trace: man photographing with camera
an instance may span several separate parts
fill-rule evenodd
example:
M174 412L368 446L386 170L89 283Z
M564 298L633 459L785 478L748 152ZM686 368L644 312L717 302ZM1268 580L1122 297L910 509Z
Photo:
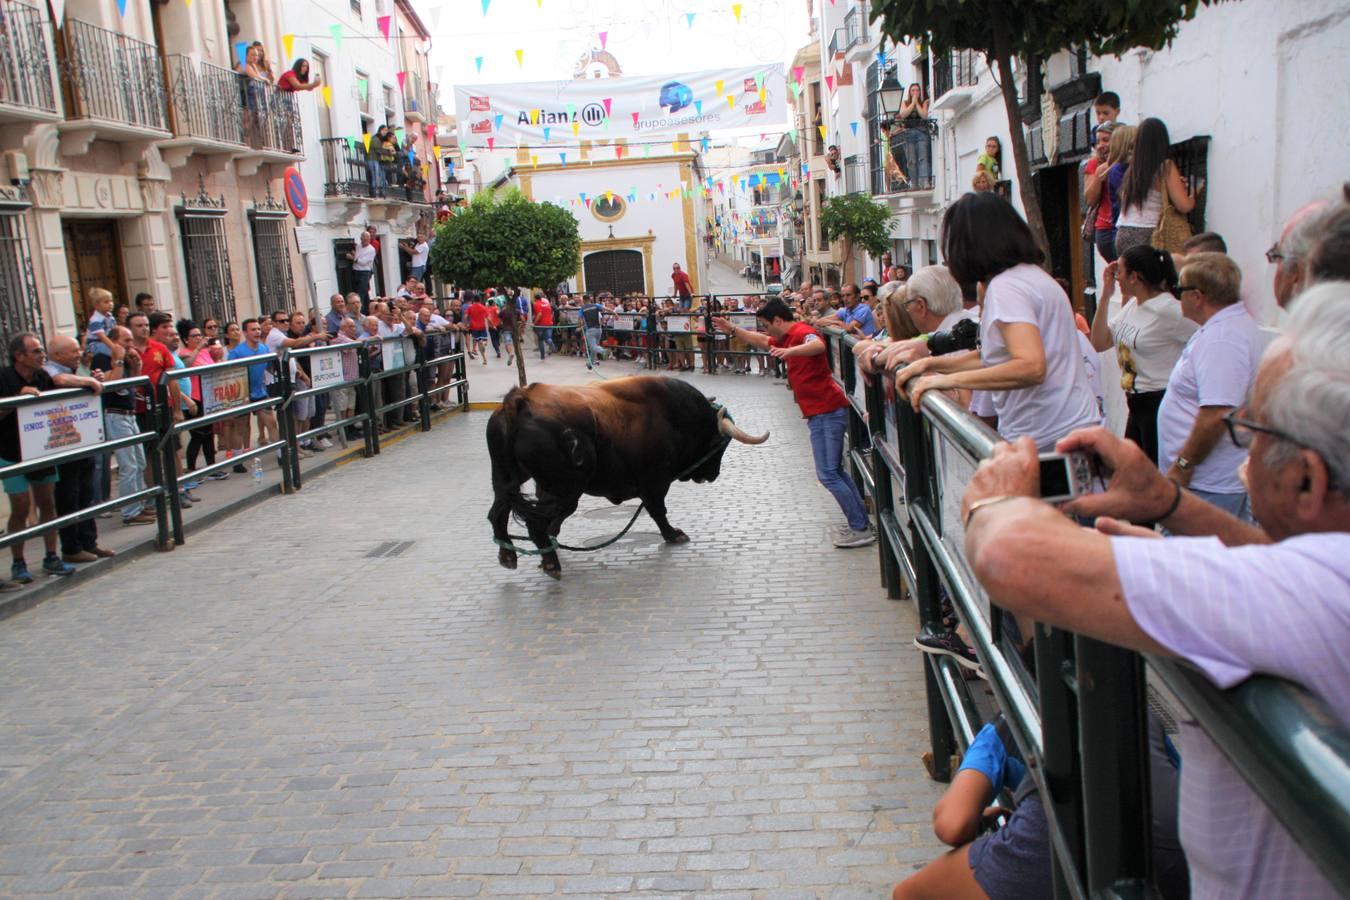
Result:
M723 317L712 318L714 327L785 362L789 384L808 425L817 479L834 497L847 518L847 524L839 526L834 537L834 546L844 548L867 546L876 541L863 500L853 480L844 473L842 464L848 400L833 380L826 357L827 346L816 329L805 323L795 321L791 310L782 299L774 297L763 304L755 313L762 332L746 330Z

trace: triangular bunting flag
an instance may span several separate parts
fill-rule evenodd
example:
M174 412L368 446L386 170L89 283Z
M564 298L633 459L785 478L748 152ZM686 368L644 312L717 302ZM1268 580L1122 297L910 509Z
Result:
M827 75L824 79L828 89L831 94L834 90L835 79L833 75Z
M741 19L742 8L742 4L739 3L733 4L731 8L736 21L739 23Z
M119 15L124 17L126 12L127 4L127 0L118 0Z
M825 125L819 125L818 130L822 140L826 139L827 131Z
M560 159L561 165L565 167L567 163L567 156L565 152L560 153Z
M578 135L579 131L579 123L574 121L571 124L572 131L574 136Z
M503 114L496 114L494 117L494 130L500 130L502 122L504 118Z
M719 96L723 94L724 81L719 79L715 81L715 91Z
M726 99L730 108L734 108L735 104L735 95L727 95Z
M605 110L606 117L609 117L611 113L612 98L603 98L602 102Z
M485 17L487 14L490 3L490 0L482 0L482 12Z
M494 148L495 138L489 137L486 141L488 149L493 150Z
M370 149L371 138L371 134L367 133L363 133L361 137L364 145L364 148L368 153Z
M363 103L367 101L369 92L369 83L367 78L359 78L357 81L357 85L358 93Z
M608 33L603 31L598 33L598 37L603 51L607 46L607 41Z
M551 130L551 127L545 126L542 130L543 139L546 144L548 142Z
M405 87L407 75L407 71L400 71L396 73L396 78L400 93L405 92Z
M538 155L531 155L530 159L532 163L532 167L537 168L538 164Z
M638 125L640 115L637 111L632 113L633 122L635 127Z
M696 114L701 117L702 114L702 100L696 100L694 104L696 109Z
M850 122L850 127L853 135L856 136L858 129L858 123L859 122L855 121Z
M248 42L242 41L234 44L237 59L241 69L245 66L248 47Z
M696 13L685 13L688 28L692 28L694 21Z
M621 145L616 145L615 148L616 159L622 159L625 148Z
M798 83L802 82L804 75L804 66L795 66L792 71L794 81Z
M536 108L529 110L529 119L531 125L538 125L541 109Z
M483 57L479 56L475 58L475 62L477 73L481 74L482 65L483 61Z
M295 34L284 34L281 38L285 59L290 60L293 55L294 38Z
M377 17L377 24L381 33L388 43L391 33L392 16L386 15Z
M518 66L523 67L523 63L524 49L516 49L515 54L518 64Z
M332 88L328 85L323 85L321 89L325 107L331 108L332 102Z
M340 22L329 26L329 31L334 44L334 48L335 52L340 52L342 44L343 32L343 26Z

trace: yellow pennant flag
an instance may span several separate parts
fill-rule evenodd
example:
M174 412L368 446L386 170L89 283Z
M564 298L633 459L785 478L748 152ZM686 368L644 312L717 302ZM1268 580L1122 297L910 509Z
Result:
M332 91L331 87L327 85L323 85L321 89L324 101L326 107L331 107L332 101Z
M762 88L758 91L758 98L761 104L766 103L766 89Z
M579 123L573 122L571 126L574 136L578 135L579 129Z
M538 155L531 155L530 159L532 163L532 167L537 168L538 162Z
M369 152L371 140L371 134L367 133L362 134L362 140L366 151Z
M607 202L612 203L613 195L612 191L605 191L605 195Z
M679 141L672 142L672 150L675 154L679 152L679 143Z
M821 125L817 128L823 141L826 137L827 133L826 126Z
M287 60L291 60L293 54L294 34L284 34L281 38L286 61Z
M433 153L434 157L438 160L442 158L443 148L438 145L433 147Z
M723 93L724 81L719 79L720 80L715 81L715 92L720 95Z
M735 102L735 95L727 95L726 99L730 108L734 108Z
M539 120L541 110L536 108L529 111L530 121L531 125L537 125Z
M737 3L732 5L733 14L737 22L739 23L741 19L742 8L742 4Z
M519 66L523 67L523 60L524 50L522 49L515 50L515 55Z

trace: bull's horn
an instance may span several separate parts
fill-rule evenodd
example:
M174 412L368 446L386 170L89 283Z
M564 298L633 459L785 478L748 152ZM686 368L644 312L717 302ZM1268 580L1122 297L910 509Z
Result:
M750 435L738 427L728 418L726 408L718 410L719 430L722 434L742 443L756 445L764 443L769 437L769 432L759 436Z

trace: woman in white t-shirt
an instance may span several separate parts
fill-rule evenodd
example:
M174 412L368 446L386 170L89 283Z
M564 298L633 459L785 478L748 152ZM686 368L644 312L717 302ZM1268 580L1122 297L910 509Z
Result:
M1091 338L1094 349L1100 352L1115 347L1128 409L1125 436L1139 445L1156 464L1158 460L1158 412L1173 368L1197 326L1183 315L1181 305L1175 295L1179 279L1170 254L1147 245L1137 245L1127 250L1104 271L1104 289L1092 322ZM1124 299L1118 312L1110 312L1111 300L1118 284Z
M1077 428L1100 424L1101 419L1082 356L1072 307L1062 289L1039 265L1044 257L1025 221L1006 200L994 193L965 194L944 215L941 244L947 267L960 284L985 283L979 349L926 357L897 370L897 385L903 385L917 410L926 390L970 389L987 392L1001 436L1010 441L1027 435L1043 452L1052 450L1057 440Z

